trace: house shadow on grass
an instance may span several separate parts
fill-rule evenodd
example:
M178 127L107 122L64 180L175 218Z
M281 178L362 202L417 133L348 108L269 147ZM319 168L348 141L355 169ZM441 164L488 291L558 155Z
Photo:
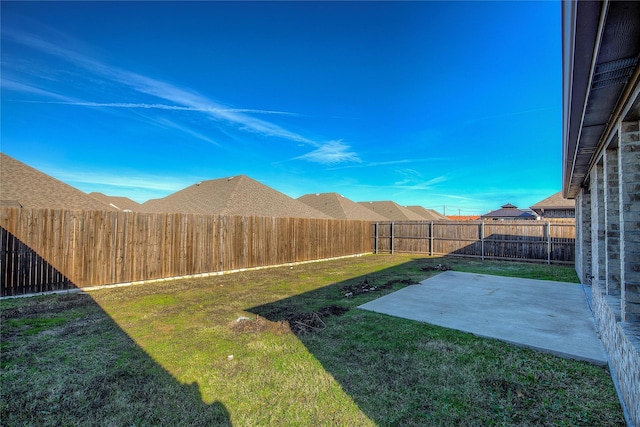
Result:
M435 267L449 262L455 271L457 261L450 258L417 258L407 263L245 310L273 322L288 321L291 329L308 350L334 378L368 418L378 425L484 425L500 423L507 425L551 425L557 423L571 425L620 425L621 416L604 403L600 408L591 401L563 401L556 396L581 396L593 383L585 378L597 378L604 383L608 377L606 370L585 364L577 367L567 360L490 339L479 339L472 335L436 326L358 309L360 305L438 273ZM614 388L603 387L604 393L610 392L611 403L616 404ZM559 409L569 404L573 405L571 410L563 411ZM559 407L551 410L547 402L552 402Z
M429 268L443 261L436 258L429 259L417 258L412 261L376 272L337 283L267 304L245 309L252 313L273 322L287 321L291 329L308 350L335 379L369 419L379 425L428 425L433 405L438 405L437 398L429 401L428 379L406 373L428 361L425 352L415 350L430 343L440 343L447 331L422 323L416 329L416 322L409 321L358 309L359 305L425 279L437 273Z
M229 413L222 402L204 403L197 383L181 384L157 363L126 334L98 305L89 295L78 293L53 295L0 301L2 322L0 363L2 368L2 387L0 393L0 418L5 426L40 425L46 426L69 425L97 426L108 425L146 426L153 425L194 426L231 426Z

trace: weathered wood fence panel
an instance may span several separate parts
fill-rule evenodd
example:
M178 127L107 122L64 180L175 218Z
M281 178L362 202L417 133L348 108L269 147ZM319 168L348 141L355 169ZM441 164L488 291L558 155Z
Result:
M34 251L6 230L0 227L0 280L2 284L2 295L15 295L65 290L73 287L71 281L43 259Z
M282 264L371 252L379 253L390 252L463 256L557 263L573 263L575 256L575 226L573 222L554 221L428 222L388 222L372 223L368 221L292 218L249 217L185 214L151 214L119 212L0 208L0 289L3 295L10 295L129 282Z
M256 217L242 217L187 214L153 214L93 211L69 211L41 209L0 208L0 226L2 230L2 285L2 296L59 289L43 289L41 283L54 273L42 270L48 265L61 276L53 281L83 287L129 282L281 264L371 252L371 229L369 221L322 219ZM35 256L39 258L39 262L26 261ZM16 249L18 239L23 245Z
M451 221L429 222L380 222L372 224L372 246L375 252L421 253L431 255L454 255L472 257L478 257L482 259L503 259L555 263L575 263L575 225L573 221L551 220L553 221L519 221L455 222Z

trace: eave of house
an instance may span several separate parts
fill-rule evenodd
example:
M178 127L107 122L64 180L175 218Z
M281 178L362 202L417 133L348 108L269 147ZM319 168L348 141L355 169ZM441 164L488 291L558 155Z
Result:
M596 161L604 146L610 142L616 133L617 118L621 116L625 120L637 120L639 115L638 93L640 68L638 62L640 51L640 2L582 2L562 1L563 108L563 197L572 199L586 183L590 169Z

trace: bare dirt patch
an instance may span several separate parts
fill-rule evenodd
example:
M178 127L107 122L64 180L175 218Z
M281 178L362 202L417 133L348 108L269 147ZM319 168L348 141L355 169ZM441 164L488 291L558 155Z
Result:
M352 285L347 285L341 288L341 292L344 297L350 297L363 294L389 289L393 287L393 285L401 283L407 285L412 285L417 284L414 280L410 279L394 279L387 282L381 285L377 285L371 282L367 278L363 281Z
M296 335L317 332L326 328L325 319L331 316L341 316L349 310L349 308L336 305L329 305L321 308L316 312L303 312L287 307L280 307L270 312L267 317L282 320L272 321L260 316L254 318L241 316L229 326L234 332L243 333L271 332L277 334L281 334L287 332L292 332Z
M438 264L434 266L425 266L420 268L420 270L425 271L447 271L452 270L451 266L447 264Z
M256 316L255 318L245 317L240 317L230 324L230 329L236 333L253 333L270 332L279 335L286 333L290 331L288 324L284 321L276 321L274 322L266 319L260 316Z

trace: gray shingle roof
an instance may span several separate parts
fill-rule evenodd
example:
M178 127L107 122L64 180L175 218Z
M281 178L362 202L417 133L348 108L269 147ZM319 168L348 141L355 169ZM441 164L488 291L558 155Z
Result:
M0 199L3 206L21 206L28 209L33 208L65 209L76 210L102 210L115 211L116 209L67 184L37 170L3 153L0 153Z
M318 194L309 194L299 197L297 200L336 219L347 219L373 221L386 221L386 218L367 208L347 198L336 193L322 193Z
M536 210L537 209L575 209L575 200L566 199L562 197L562 193L558 192L549 197L542 200L538 202L529 208Z
M400 205L392 201L374 201L370 202L359 202L359 204L392 221L425 221L425 218Z
M88 195L94 198L110 205L118 210L129 210L135 212L140 210L140 204L126 197L109 196L99 192L92 192Z
M448 218L431 209L427 209L421 206L407 206L406 208L428 220L432 221L449 220Z
M482 219L486 218L509 219L525 219L525 220L537 218L537 214L529 209L519 209L515 206L511 204L504 204L500 209L492 211L488 213L481 216Z
M141 205L141 212L175 212L247 216L290 217L317 218L331 218L327 215L314 209L307 205L244 175L239 176L203 181L190 186L163 198L149 200Z

